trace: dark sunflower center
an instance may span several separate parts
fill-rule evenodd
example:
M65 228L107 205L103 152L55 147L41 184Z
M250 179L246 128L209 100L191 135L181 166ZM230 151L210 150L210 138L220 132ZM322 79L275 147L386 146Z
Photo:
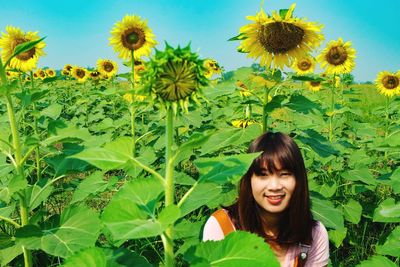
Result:
M76 73L77 77L82 78L85 76L85 71L80 69L76 70Z
M144 32L143 30L139 28L134 27L126 30L121 36L121 40L124 47L130 50L136 50L142 47L146 41Z
M274 22L266 25L262 25L259 34L259 40L262 45L268 52L273 53L285 53L290 51L294 49L299 45L300 45L304 37L305 33L303 29L297 26L290 23L284 22Z
M105 62L103 65L105 71L107 72L111 72L115 69L114 68L113 64L109 62Z
M68 71L71 71L72 67L73 66L68 65L64 68Z
M329 51L326 56L326 60L327 60L329 64L337 66L342 64L346 61L348 54L347 56L347 52L345 48L341 46L335 46L337 47L332 47Z
M44 71L40 71L39 74L40 77L44 78L46 76Z
M97 71L93 71L95 72L91 72L90 76L91 74L91 77L95 78L100 76L100 73Z
M300 61L299 61L298 65L297 65L300 70L305 71L309 70L311 68L312 64L310 60L308 59L304 59Z
M311 86L316 87L320 85L321 83L322 82L314 81L310 81Z
M382 79L382 83L385 88L391 90L399 86L400 82L399 78L395 76L391 75L387 75Z
M26 61L32 58L35 54L35 47L33 47L33 48L20 54L15 57L19 59L19 60ZM13 49L15 49L15 47L21 44L29 41L29 40L22 38L15 40L15 45Z
M194 65L185 61L180 62L168 62L165 66L163 72L157 80L155 88L156 92L160 97L166 101L176 101L182 99L184 99L189 96L195 91L197 90L197 82L195 70Z

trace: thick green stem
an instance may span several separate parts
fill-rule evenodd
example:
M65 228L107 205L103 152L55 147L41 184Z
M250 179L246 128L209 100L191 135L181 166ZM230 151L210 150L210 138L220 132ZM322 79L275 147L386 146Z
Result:
M135 63L134 56L134 51L132 48L131 53L131 85L132 103L130 104L131 122L131 133L133 141L133 154L134 158L136 154L136 149L135 130L135 120L136 114L134 105L135 101L135 79L134 81L135 76L135 72L134 65L135 67L134 61Z
M174 164L172 151L173 141L173 112L172 108L168 108L166 118L166 171L165 180L166 178L165 199L165 206L167 207L174 204L174 194L175 196L174 187L174 176L173 178ZM163 235L163 241L165 253L165 267L173 267L174 265L173 237L172 234L173 227L169 226L166 230Z
M11 96L9 92L6 92L6 99L7 109L12 135L13 143L13 147L15 155L15 164L16 170L18 175L24 177L24 173L22 160L22 156L19 136L17 124L15 116L15 113ZM27 225L28 221L28 210L25 203L25 198L20 194L20 206L21 226ZM29 250L24 247L22 247L23 252L24 256L24 261L25 267L32 267L32 256ZM0 78L3 86L8 84L4 67L2 62L0 58Z
M335 111L335 96L334 87L335 86L331 85L331 111L329 123L329 141L332 142L333 138L333 122Z
M385 109L386 113L385 126L385 141L389 133L389 98L387 95L386 100L386 111ZM388 151L385 151L384 156L385 161L387 160L388 156Z
M263 127L263 132L267 132L268 128L268 113L267 109L268 105L268 101L270 89L271 88L265 87L265 93L263 103L263 115L262 119Z
M37 180L38 182L41 178L40 158L40 152L39 145L37 145L35 149L36 170L37 176ZM40 138L38 128L38 121L35 115L34 116L34 133L37 139L40 140ZM30 74L31 80L31 86L33 92L35 88L33 76L33 72L31 70ZM36 111L36 105L33 101L33 110Z

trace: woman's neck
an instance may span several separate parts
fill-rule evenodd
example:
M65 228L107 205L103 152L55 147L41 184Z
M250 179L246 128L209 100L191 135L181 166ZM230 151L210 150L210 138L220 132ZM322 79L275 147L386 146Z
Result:
M279 233L279 224L282 217L282 214L278 214L266 212L267 211L262 211L260 215L261 216L261 220L265 234L274 238L278 238L277 237Z

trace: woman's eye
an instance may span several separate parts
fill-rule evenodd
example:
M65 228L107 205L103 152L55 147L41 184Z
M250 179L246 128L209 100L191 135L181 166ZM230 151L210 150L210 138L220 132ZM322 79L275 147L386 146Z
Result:
M289 176L292 174L288 172L283 172L282 171L281 176Z

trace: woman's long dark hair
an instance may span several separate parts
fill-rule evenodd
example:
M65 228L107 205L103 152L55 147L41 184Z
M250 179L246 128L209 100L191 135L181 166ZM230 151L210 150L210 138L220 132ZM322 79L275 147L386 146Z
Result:
M258 152L264 152L254 160L246 173L241 179L239 186L239 196L237 202L228 208L230 214L237 229L243 230L258 234L266 240L270 239L265 233L262 223L259 209L261 209L253 197L251 185L251 178L253 174L260 174L262 168L267 168L269 172L274 173L276 170L275 162L278 162L282 168L288 170L295 176L296 184L287 209L283 213L279 225L279 231L276 242L283 244L293 244L298 243L311 244L312 240L312 229L315 224L310 208L310 201L307 177L304 161L299 148L295 142L288 136L279 132L274 133L268 132L259 137L250 144L248 151L249 153Z

